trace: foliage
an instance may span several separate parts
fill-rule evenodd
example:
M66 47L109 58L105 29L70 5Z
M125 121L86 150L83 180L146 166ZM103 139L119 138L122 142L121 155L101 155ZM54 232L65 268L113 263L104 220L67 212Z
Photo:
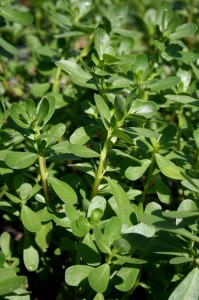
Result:
M0 208L1 212L0 259L0 299L96 299L139 299L188 299L197 300L199 296L198 278L199 274L199 135L198 118L199 108L198 27L197 22L198 10L197 1L127 1L125 5L119 0L23 1L1 0L0 5L0 44L1 76L0 91L1 95L0 112Z

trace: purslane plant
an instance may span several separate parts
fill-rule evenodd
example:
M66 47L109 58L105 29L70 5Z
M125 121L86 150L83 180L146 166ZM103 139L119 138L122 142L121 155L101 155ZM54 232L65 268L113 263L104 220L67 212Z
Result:
M163 1L158 6L153 23L154 28L150 42L150 54L142 52L135 53L125 52L124 39L118 40L118 34L129 36L131 30L121 31L117 28L107 30L100 24L95 28L93 33L87 28L91 35L87 46L81 54L63 60L65 48L56 62L55 84L50 92L39 101L29 100L14 102L8 107L2 102L0 116L2 121L1 132L0 170L3 184L1 192L0 209L5 212L3 218L8 222L17 222L22 233L17 252L13 246L11 235L7 232L2 232L0 239L0 295L5 299L21 298L30 299L25 275L29 278L27 272L37 273L40 281L52 276L57 285L57 299L68 297L72 299L130 299L132 296L144 292L145 299L198 299L199 293L197 279L199 274L198 231L199 170L198 89L199 71L196 62L198 54L190 51L184 39L196 33L197 25L192 23L180 24L180 18L173 13L171 3ZM77 104L79 95L84 98L81 107L81 117L74 115L74 124L80 123L79 127L70 129L62 114L60 118L62 123L57 122L56 92L62 69L67 75L67 80L76 92ZM70 27L77 26L81 18L76 11L66 8L69 15L74 17L74 23L69 23ZM51 11L51 16L60 26L69 19L59 19L60 15L56 12ZM92 8L92 0L87 7L86 15ZM63 286L55 279L57 275ZM55 263L57 256L59 263Z

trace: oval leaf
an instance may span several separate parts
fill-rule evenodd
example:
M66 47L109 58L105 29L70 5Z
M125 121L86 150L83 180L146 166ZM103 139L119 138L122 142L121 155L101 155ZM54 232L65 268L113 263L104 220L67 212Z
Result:
M126 267L122 267L117 273L113 280L115 281L113 282L117 282L117 280L122 283L116 284L115 285L116 289L121 290L119 291L125 292L129 291L134 285L135 284L139 274L140 270L139 268Z
M110 274L110 267L108 264L104 264L98 267L97 267L90 272L88 276L88 280L90 285L96 292L100 293L104 293L106 290L108 286Z
M174 179L181 180L185 179L184 175L184 170L178 166L177 166L171 161L165 157L157 153L155 155L156 161L161 172L166 176Z
M28 231L33 232L37 232L41 227L41 223L36 213L29 208L28 206L24 205L23 204L21 211L21 220L24 226Z
M149 88L153 91L157 91L162 90L169 89L173 87L179 83L181 82L180 77L174 76L170 76L172 77L168 77L163 79L158 80L155 82L148 85Z
M55 178L56 177L48 177L48 181L53 189L54 191L57 195L63 202L67 204L68 203L72 204L72 205L77 203L77 196L75 192L71 186L67 184L67 183Z
M104 59L103 58L103 54L106 53L107 48L108 48L110 43L110 39L107 33L101 28L97 28L94 35L94 40L95 48L99 57L100 60Z
M68 285L73 286L79 286L82 282L83 281L87 278L89 274L93 269L93 267L85 265L74 265L76 266L72 266L66 269L65 276L65 281Z
M26 277L24 276L17 276L13 270L9 268L1 268L0 271L0 296L8 294L17 289L21 287L25 286L26 281Z
M71 152L73 154L80 157L86 158L99 157L100 155L100 154L89 148L85 146L76 144L70 144L69 143L68 148Z
M170 36L169 36L171 40L173 40L183 38L187 36L189 36L193 34L197 31L198 27L196 24L192 23L186 23L188 24L183 24L177 27L174 33L170 34Z
M6 155L5 159L5 163L11 168L16 169L22 169L26 168L30 166L35 162L38 157L38 155L34 153L30 152L23 152L11 151Z
M96 90L96 87L94 83L93 85L93 79L91 75L80 67L80 66L76 64L76 62L68 60L59 60L61 61L57 61L55 64L59 67L64 71L69 74L71 79L74 83L78 85Z
M37 250L33 247L32 242L29 237L30 236L25 236L24 242L23 253L23 258L24 264L27 270L31 272L36 271L38 269L39 263L39 255Z
M151 101L142 101L138 99L134 100L129 112L129 114L133 114L147 118L149 118L155 114L157 110L157 107L155 103Z
M199 296L199 286L198 282L199 274L199 269L198 267L194 267L188 274L174 290L170 296L168 300L177 300L175 299L185 300L189 299L194 300L198 300Z

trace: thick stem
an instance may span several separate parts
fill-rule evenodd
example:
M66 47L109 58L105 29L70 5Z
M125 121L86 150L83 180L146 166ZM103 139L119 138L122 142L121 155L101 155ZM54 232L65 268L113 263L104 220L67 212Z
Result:
M50 195L48 186L47 177L46 162L44 157L43 156L39 156L39 165L40 171L43 187L45 197L47 201L50 201Z
M148 173L146 183L144 187L144 190L142 194L141 198L139 202L143 203L145 200L146 195L148 191L151 181L152 176L154 169L155 159L154 152L153 154L151 163Z
M53 94L55 92L57 92L59 83L59 80L61 72L61 68L59 67L57 67L55 71L54 82L53 83L52 90Z
M99 164L95 177L93 187L91 193L90 200L97 194L99 185L100 185L101 181L102 180L105 168L105 164L110 142L111 136L112 131L109 131L107 137L106 141L103 148L101 152Z

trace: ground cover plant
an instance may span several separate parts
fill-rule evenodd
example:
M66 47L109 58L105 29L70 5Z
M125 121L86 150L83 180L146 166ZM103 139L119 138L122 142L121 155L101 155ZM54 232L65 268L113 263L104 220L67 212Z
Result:
M199 296L199 209L199 52L198 23L199 9L197 1L140 1L104 0L32 0L22 1L0 0L0 11L0 168L0 299L11 300L50 299L123 300L127 299L198 300Z

